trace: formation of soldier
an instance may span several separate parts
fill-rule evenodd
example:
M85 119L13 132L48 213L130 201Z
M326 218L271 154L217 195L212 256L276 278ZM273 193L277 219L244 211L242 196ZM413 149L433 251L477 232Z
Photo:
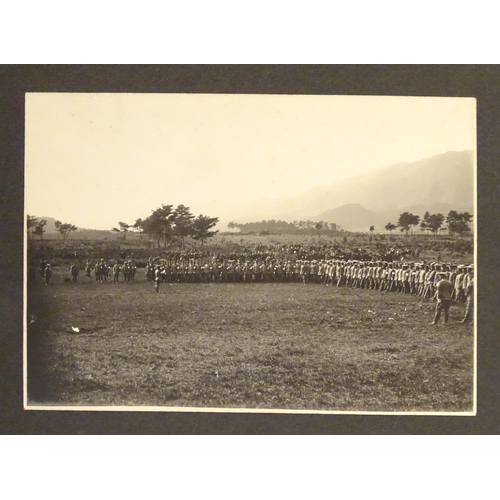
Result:
M326 260L277 259L268 257L264 259L194 259L176 258L164 260L150 258L146 266L146 275L148 283L159 279L161 282L176 283L180 282L191 283L220 283L224 282L237 283L279 282L312 283L402 293L428 298L434 298L438 273L443 273L453 286L453 301L465 302L467 285L472 275L473 266L469 266L437 262L430 263L420 262L349 261L330 259Z
M374 261L331 259L296 259L294 254L282 259L268 254L254 255L252 259L247 257L231 258L219 254L206 257L175 255L167 259L149 256L145 269L147 283L153 283L157 293L162 282L173 283L262 283L278 282L310 284L321 284L329 286L346 287L407 294L429 299L437 299L436 312L433 324L437 324L443 312L446 324L451 301L467 303L466 312L462 322L468 322L473 318L474 302L474 266L437 262ZM93 263L88 259L85 264L86 277L90 279L93 271L96 282L109 282L111 272L113 283L119 283L122 274L126 284L134 282L137 268L135 260L130 258L121 263L117 260L112 267L103 258ZM51 265L41 261L39 272L48 286L53 272ZM77 282L79 266L75 263L69 267L73 282ZM29 267L29 279L34 281L34 267Z
M134 260L126 260L122 263L116 262L112 265L108 263L105 259L101 259L94 263L89 260L86 261L85 266L86 277L91 278L93 271L96 282L104 282L111 281L110 274L111 274L113 283L118 283L120 280L120 275L122 275L125 283L130 283L134 282L137 269L137 267Z

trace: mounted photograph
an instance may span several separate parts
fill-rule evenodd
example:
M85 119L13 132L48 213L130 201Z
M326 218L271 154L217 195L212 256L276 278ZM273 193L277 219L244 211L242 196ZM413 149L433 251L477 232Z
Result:
M227 94L29 93L25 94L24 409L29 410L136 411L463 415L476 415L477 330L476 323L476 99L451 97Z

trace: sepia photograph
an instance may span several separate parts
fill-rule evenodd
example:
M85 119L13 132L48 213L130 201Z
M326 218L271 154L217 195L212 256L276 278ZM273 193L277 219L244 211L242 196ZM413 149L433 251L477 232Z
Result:
M24 409L45 410L372 414L476 415L477 330L475 308L477 173L476 99L461 97L233 94L27 93L25 98L24 329Z

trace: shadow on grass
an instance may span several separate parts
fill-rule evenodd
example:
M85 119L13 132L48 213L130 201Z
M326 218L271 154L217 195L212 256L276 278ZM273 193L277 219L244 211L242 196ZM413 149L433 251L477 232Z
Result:
M28 285L27 298L28 324L32 317L34 321L28 325L27 336L27 395L28 403L49 401L51 395L50 384L50 378L47 365L47 359L51 358L52 351L50 339L47 333L50 326L51 314L51 310L44 296L39 289L36 283L35 285Z

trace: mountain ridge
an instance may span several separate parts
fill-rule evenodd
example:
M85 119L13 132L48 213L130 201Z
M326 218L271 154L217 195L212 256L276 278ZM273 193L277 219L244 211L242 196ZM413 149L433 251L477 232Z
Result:
M311 219L314 222L324 221L329 223L334 222L343 229L354 231L368 231L370 226L375 226L375 232L385 231L385 225L390 222L396 224L401 213L405 212L409 212L422 218L427 211L430 213L441 213L446 217L450 210L473 213L473 205L463 205L439 204L428 205L415 205L382 212L377 212L369 210L358 204L348 204L326 211Z
M414 162L406 162L389 165L369 172L344 179L332 184L311 189L299 195L272 201L268 200L264 203L255 203L248 207L245 215L232 219L238 222L245 222L263 219L273 219L290 221L297 220L315 220L324 212L348 205L359 205L369 211L385 214L415 206L428 206L425 210L432 211L432 205L441 204L457 209L474 206L474 160L472 150L450 151Z

